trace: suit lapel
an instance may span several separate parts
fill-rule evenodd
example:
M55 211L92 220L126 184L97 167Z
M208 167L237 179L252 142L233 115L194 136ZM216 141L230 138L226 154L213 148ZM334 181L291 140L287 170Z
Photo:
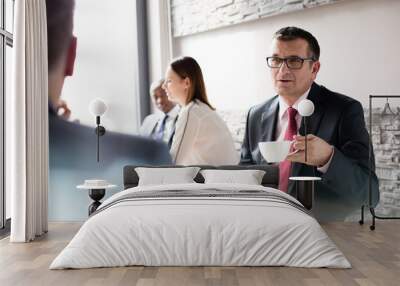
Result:
M152 124L152 128L150 129L149 136L155 135L153 134L156 132L156 128L158 123L158 120L154 120L156 121Z
M148 136L150 136L152 137L156 131L159 120L162 118L161 114L159 114L158 112L153 114L152 122L149 125L148 131Z
M262 133L260 142L263 141L273 141L275 136L276 126L277 122L277 118L279 111L278 97L277 96L271 101L270 105L266 106L265 110L262 114L261 121L261 129L263 133Z
M260 126L260 137L258 138L258 142L269 141L273 141L275 136L275 132L276 128L278 111L279 107L278 100L278 96L273 97L264 107L264 111L261 115ZM260 152L257 144L255 148L256 154L256 161L260 164L265 164L267 163L263 157Z

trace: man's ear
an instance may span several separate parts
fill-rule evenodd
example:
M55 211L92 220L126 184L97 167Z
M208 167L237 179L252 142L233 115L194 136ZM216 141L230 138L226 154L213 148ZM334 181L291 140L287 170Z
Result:
M316 61L313 66L313 70L312 72L316 74L319 72L321 64L320 65L320 61Z
M77 38L74 36L73 35L70 44L68 48L66 62L65 76L72 76L73 74L75 60L76 56L77 42Z
M320 69L321 64L319 63L321 62L317 61L313 64L312 68L313 80L315 80Z

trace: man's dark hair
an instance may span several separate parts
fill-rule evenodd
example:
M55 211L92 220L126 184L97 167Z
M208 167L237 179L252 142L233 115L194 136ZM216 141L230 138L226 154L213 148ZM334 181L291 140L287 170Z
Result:
M313 58L315 60L319 60L320 54L320 47L316 38L309 32L300 28L296 27L286 27L279 29L274 35L274 39L276 39L282 41L290 41L298 39L302 39L306 41L308 44L308 46L310 54L309 56Z
M48 67L49 71L53 69L56 66L68 47L72 38L73 22L73 13L75 1L73 0L46 0L47 25L48 51Z

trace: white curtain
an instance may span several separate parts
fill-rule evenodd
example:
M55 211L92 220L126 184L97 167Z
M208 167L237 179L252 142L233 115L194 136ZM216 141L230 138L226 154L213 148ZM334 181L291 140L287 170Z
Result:
M11 191L11 233L10 242L28 242L41 235L48 230L47 205L48 183L48 79L47 56L47 29L45 0L19 0L15 2L14 43L13 54L14 65L12 90L10 101L11 110L7 114L6 121L10 145L6 146L9 156L6 164L10 169L9 176Z

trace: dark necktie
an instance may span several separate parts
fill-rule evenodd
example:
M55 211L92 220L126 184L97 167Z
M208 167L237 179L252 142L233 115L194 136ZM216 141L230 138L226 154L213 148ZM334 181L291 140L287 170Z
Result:
M290 174L291 165L290 161L285 160L285 161L280 162L279 167L279 189L284 192L288 192L288 182ZM293 136L297 134L297 125L296 118L297 110L291 107L290 106L287 110L289 119L288 121L288 125L284 135L284 140L291 141L293 140Z
M169 140L167 144L168 144L168 148L170 149L172 145L174 135L175 135L176 128L176 124L178 120L179 116L178 114L173 121L172 127L171 134L169 138Z
M163 140L166 124L167 118L168 120L168 115L166 114L162 120L161 123L152 137L156 140Z

